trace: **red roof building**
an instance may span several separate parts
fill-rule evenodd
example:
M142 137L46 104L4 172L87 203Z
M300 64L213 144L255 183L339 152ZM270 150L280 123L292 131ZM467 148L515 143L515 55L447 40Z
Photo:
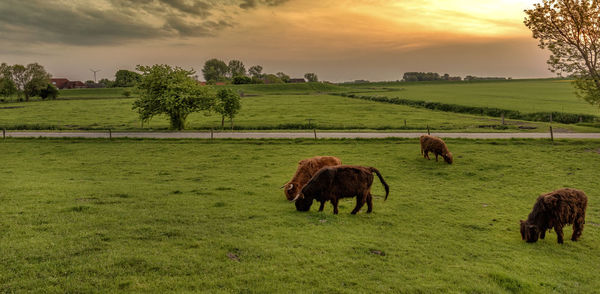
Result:
M51 79L51 84L55 86L56 88L60 89L64 89L65 87L69 82L69 80L68 79L60 78L55 78Z

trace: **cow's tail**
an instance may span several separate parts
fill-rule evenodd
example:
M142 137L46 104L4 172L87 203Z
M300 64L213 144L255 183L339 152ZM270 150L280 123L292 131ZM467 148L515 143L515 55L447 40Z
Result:
M376 174L380 180L385 189L386 193L385 199L386 201L389 194L389 187L388 185L383 178L381 174L376 168L372 167L370 167L370 170Z

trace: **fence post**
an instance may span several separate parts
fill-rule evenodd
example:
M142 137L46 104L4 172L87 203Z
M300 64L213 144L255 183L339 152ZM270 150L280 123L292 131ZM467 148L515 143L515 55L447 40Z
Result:
M550 123L554 122L553 121L552 113L550 113Z
M582 123L583 121L583 119L581 115L579 118L579 123Z
M5 141L6 137L6 130L7 129L3 128L3 138Z
M404 126L406 129L407 126L407 122L405 118L404 120Z
M107 130L109 131L109 140L112 140L112 130L111 129Z
M503 112L501 115L502 121L502 125L505 125L505 115Z
M314 137L316 141L317 137L316 129L313 129L314 133Z
M554 139L553 130L552 126L550 126L551 141L554 142Z
M427 126L427 132L429 136L430 134L430 129L428 124Z
M214 132L212 128L211 128L210 133L210 137L212 141L214 138Z

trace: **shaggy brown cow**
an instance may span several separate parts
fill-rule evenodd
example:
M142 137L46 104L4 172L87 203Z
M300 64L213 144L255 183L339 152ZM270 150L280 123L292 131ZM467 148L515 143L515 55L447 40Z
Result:
M356 214L366 202L368 206L368 213L372 212L372 196L370 192L371 186L373 182L373 172L377 174L386 191L385 199L387 199L389 192L389 187L378 170L372 167L353 166L341 165L342 166L325 167L312 177L308 183L304 186L299 194L294 199L296 207L298 211L309 211L314 199L322 203L321 207L318 211L322 211L323 203L330 200L334 207L334 214L338 214L338 199L345 198L356 197L356 206L351 213Z
M422 135L420 138L421 149L421 153L425 158L429 160L429 152L435 153L437 163L438 159L438 155L442 156L448 164L453 164L453 158L452 154L448 149L444 141L439 138L433 136L427 135Z
M281 188L285 188L284 192L286 197L289 201L292 201L302 188L312 177L315 174L322 168L326 166L332 166L341 165L342 163L340 159L336 157L330 156L318 156L313 158L305 159L300 161L296 172L291 180ZM325 205L323 201L322 206Z
M571 239L573 241L577 241L581 235L584 227L587 202L587 196L581 191L576 189L564 188L538 197L532 211L529 215L526 221L520 220L520 230L522 239L530 243L535 242L540 238L544 240L546 231L553 228L557 234L558 243L563 244L563 227L569 224L573 224L573 233Z

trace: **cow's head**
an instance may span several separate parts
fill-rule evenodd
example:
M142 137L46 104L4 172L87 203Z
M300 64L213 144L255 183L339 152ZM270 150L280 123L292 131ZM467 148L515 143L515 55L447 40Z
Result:
M533 243L537 241L539 237L540 232L537 227L537 226L530 224L526 221L520 220L520 231L522 238L522 240L524 240L529 243Z
M298 197L294 200L294 204L295 204L297 210L300 211L304 212L309 211L311 206L312 206L313 200L312 198L306 197L305 198L301 191L298 195Z
M288 201L293 201L299 191L299 186L297 183L293 183L292 182L288 183L281 187L284 189L284 193Z
M453 156L451 152L447 152L447 153L442 155L443 159L444 157L445 162L449 163L447 164L452 164L453 162Z

